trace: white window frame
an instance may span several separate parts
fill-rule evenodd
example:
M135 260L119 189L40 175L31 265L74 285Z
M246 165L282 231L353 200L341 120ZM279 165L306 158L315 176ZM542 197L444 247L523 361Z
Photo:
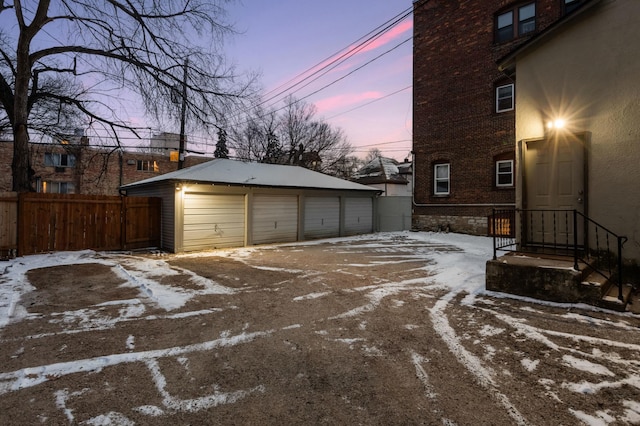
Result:
M495 103L496 112L499 113L510 111L514 109L515 102L514 85L515 84L511 83L509 84L501 85L496 87L495 98L496 105ZM510 98L506 96L500 97L500 89L508 88L506 87L511 87L511 92L510 99L511 97L510 107L501 109L500 106L500 101L504 99Z
M496 163L496 187L514 187L514 160L497 160ZM510 168L510 172L500 172L500 164L509 164ZM510 183L500 183L500 177L506 175L510 176Z
M434 195L450 195L450 163L440 163L434 165ZM446 191L439 191L438 184L446 181L447 187ZM438 171L442 168L446 168L446 177L438 177Z

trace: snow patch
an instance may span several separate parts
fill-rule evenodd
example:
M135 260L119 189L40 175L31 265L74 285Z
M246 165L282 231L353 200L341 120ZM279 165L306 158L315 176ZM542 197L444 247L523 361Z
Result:
M615 374L605 367L599 364L596 364L586 360L574 357L570 355L564 355L562 359L564 364L578 370L598 375L613 377Z

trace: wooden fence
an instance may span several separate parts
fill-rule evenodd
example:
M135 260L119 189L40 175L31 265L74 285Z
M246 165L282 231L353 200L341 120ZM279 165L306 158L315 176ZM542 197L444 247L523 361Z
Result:
M160 199L148 197L128 197L62 194L22 193L7 193L0 195L0 251L3 256L24 255L57 251L67 251L88 249L101 250L116 250L160 246Z

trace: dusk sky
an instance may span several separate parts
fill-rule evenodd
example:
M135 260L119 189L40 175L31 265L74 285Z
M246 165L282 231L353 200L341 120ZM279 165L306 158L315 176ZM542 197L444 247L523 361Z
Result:
M316 68L292 81L296 77L339 53L343 54L350 48L362 42L362 38L397 16L411 10L412 0L326 0L321 2L308 0L279 0L271 3L261 0L240 0L229 7L229 19L241 33L227 40L226 51L229 59L236 63L238 69L260 71L262 85L269 98L313 72ZM332 125L342 128L351 144L356 148L355 154L362 157L372 148L379 148L384 155L401 160L408 156L412 145L412 15L410 15L349 59L308 86L302 87L308 80L266 103L278 108L284 105L282 99L292 93L297 98L309 97L304 101L317 105L318 115Z
M309 0L238 0L227 3L227 20L239 33L225 39L224 51L229 62L233 63L238 71L259 73L266 100L264 107L283 108L286 96L291 95L317 106L317 117L343 130L348 141L355 149L354 155L364 157L371 148L379 148L385 156L401 160L409 156L412 145L412 0L325 0L321 2ZM117 96L121 103L113 106L116 112L131 125L148 129L148 134L176 130L150 127L143 110L132 93L125 93ZM212 151L213 142L197 135L188 135L192 150ZM309 77L338 56L342 55L357 46L359 50L337 65ZM15 29L15 15L12 11L3 14L0 24L9 34ZM39 37L54 39L54 45L60 41L53 28L48 27ZM146 145L148 141L120 135L125 142ZM382 33L363 46L359 46L378 33ZM405 14L404 19L391 25Z

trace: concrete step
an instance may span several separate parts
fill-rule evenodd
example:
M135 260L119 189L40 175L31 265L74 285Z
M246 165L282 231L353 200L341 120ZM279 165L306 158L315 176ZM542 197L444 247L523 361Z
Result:
M622 312L626 310L628 304L631 298L633 287L627 284L622 286L622 300L619 299L619 291L618 286L611 283L607 286L606 292L603 296L599 304L602 307L613 310Z

